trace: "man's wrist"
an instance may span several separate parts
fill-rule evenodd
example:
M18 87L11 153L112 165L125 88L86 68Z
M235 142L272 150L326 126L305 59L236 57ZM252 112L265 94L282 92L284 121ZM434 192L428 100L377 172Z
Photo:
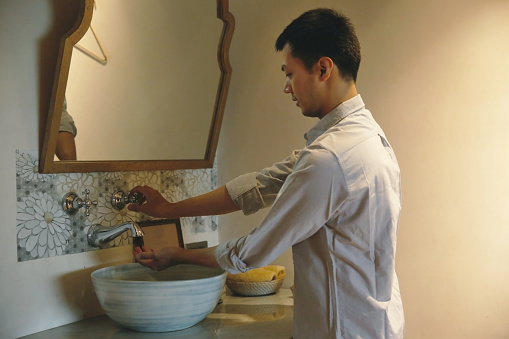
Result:
M179 248L176 256L176 260L180 263L187 264L193 264L203 266L218 268L220 267L215 258L214 252L216 247L209 247L211 248L195 249L183 249Z

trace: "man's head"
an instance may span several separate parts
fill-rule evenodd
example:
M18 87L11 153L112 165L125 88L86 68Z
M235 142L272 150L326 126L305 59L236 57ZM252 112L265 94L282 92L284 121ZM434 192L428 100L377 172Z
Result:
M340 73L344 80L351 81L355 83L361 58L360 53L360 45L353 26L348 18L331 9L320 8L320 9L311 10L304 13L287 26L277 39L275 46L277 51L282 51L286 44L291 45L292 56L301 59L308 70L310 71L315 63L322 57L329 57L339 69Z
M305 13L288 25L276 41L276 50L281 51L283 58L282 69L286 76L284 92L290 94L305 116L322 118L338 105L351 98L357 94L355 83L360 62L360 47L352 25L347 18L330 9L316 9Z

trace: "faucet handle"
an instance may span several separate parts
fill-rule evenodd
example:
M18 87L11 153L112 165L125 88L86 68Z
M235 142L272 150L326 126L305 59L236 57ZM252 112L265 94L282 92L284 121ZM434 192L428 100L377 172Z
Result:
M87 189L82 193L85 194L85 199L80 198L75 192L70 192L65 195L62 200L62 207L68 215L72 215L76 214L81 207L85 207L85 215L88 217L90 214L90 208L97 205L98 201L93 201L89 198L90 190Z
M112 207L118 210L122 210L127 204L131 204L133 203L141 205L145 202L146 198L144 195L138 192L133 192L132 194L129 192L125 193L121 190L117 190L112 196L111 201Z
M86 189L85 192L82 192L85 194L85 198L83 202L84 203L85 211L85 215L88 217L90 214L90 207L95 206L97 206L98 202L97 201L93 201L89 198L90 190Z
M144 203L146 199L146 197L142 194L138 192L134 192L129 194L128 193L129 197L128 199L129 203L134 203L140 205Z

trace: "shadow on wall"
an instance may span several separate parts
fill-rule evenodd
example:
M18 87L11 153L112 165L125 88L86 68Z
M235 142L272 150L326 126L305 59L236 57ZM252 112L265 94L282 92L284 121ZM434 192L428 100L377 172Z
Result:
M59 283L65 302L74 313L79 315L82 318L88 318L100 315L104 313L98 301L92 284L91 275L94 271L104 267L120 265L133 262L133 260L125 259L111 262L107 262L103 264L89 267L79 270L67 273L63 275L59 278ZM104 261L105 254L97 251L93 254L97 262ZM110 252L111 257L115 249L110 250L104 250L100 252ZM130 247L126 247L130 253ZM118 257L118 253L113 254Z

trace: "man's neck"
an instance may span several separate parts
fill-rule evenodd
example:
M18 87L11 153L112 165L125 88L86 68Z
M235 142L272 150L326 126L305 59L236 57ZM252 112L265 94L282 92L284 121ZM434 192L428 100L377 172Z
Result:
M327 112L324 116L341 104L349 100L358 95L356 88L355 82L347 82L341 81L336 85L331 98L329 106ZM324 117L322 116L320 119Z

